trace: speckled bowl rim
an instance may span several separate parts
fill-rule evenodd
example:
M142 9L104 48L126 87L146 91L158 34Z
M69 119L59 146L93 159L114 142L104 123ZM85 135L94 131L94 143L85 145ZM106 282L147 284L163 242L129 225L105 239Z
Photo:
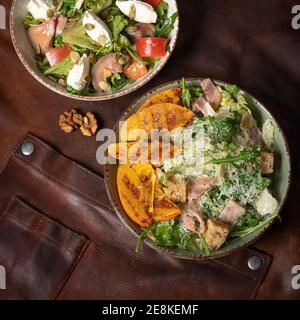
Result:
M241 249L248 247L264 236L267 231L272 227L276 220L274 219L264 228L263 228L259 234L249 241L221 253L214 253L208 256L200 255L196 253L183 251L177 252L168 248L158 246L148 239L143 239L143 243L144 243L153 249L168 256L180 259L203 261L223 257L232 254ZM290 190L292 175L292 163L290 149L285 135L280 125L270 110L259 100L245 90L241 89L244 93L265 109L271 116L275 122L283 139L287 153L289 165L288 180L287 189L278 209L278 213L280 214L286 202ZM113 129L116 132L118 132L118 123L127 119L129 115L138 110L138 102L147 96L151 96L153 93L176 84L179 86L182 80L180 79L161 84L149 90L139 97L134 100L119 119ZM137 238L140 235L126 222L126 214L119 206L114 198L110 188L111 182L109 171L110 164L105 164L104 177L106 190L109 198L114 210L121 221ZM205 79L203 78L198 78L194 77L192 78L185 78L186 81L197 81ZM212 79L217 85L225 85L230 83Z
M154 78L163 68L169 60L173 53L175 49L177 43L180 27L180 15L177 0L174 0L176 9L178 13L178 26L174 38L174 42L173 46L169 48L166 56L162 58L161 64L153 70L153 72L148 74L142 81L123 91L101 96L81 96L70 93L66 91L61 91L50 85L50 84L43 80L42 76L33 71L22 54L17 43L13 26L13 15L15 8L17 0L13 0L10 11L10 18L9 23L10 33L13 45L18 56L20 60L30 74L41 84L50 90L60 95L77 100L84 101L105 101L115 99L129 94L137 90L142 87Z

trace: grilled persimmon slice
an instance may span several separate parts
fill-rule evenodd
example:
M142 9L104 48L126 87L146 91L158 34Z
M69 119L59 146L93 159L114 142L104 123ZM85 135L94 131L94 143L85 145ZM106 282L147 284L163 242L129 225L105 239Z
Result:
M142 227L146 227L152 224L153 218L154 191L156 178L154 170L150 164L137 164L135 165L123 164L118 166L117 181L117 186L119 195L123 208L128 216L136 223Z
M139 111L143 110L153 105L159 104L162 103L170 103L178 105L180 105L181 99L181 88L171 88L158 93L157 94L152 96L144 102L142 106L140 107Z
M160 103L148 107L136 113L129 117L120 130L120 137L121 141L135 141L142 138L139 130L144 130L146 134L150 137L152 129L160 129L158 130L166 129L170 132L177 128L183 127L194 118L195 114L189 109L175 104L169 103Z

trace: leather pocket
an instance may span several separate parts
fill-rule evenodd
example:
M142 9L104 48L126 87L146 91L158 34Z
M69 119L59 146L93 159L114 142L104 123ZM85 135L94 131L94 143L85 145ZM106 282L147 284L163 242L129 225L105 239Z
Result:
M0 265L4 266L6 270L6 290L0 290L0 297L8 299L55 299L63 287L85 250L89 242L87 238L67 228L61 224L32 208L19 199L14 197L0 217Z

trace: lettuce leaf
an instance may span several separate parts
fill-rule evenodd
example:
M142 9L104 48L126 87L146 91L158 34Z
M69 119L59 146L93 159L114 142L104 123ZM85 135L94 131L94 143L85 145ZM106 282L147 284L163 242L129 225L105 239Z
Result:
M51 75L60 77L61 76L67 76L69 72L73 65L73 64L72 60L68 57L64 59L59 63L49 68L44 72L44 75Z
M90 9L96 13L98 13L103 10L112 5L113 0L85 0L84 3L84 8L87 9L85 10Z
M83 26L82 17L81 19L77 21L74 25L68 26L67 27L62 34L62 38L63 42L83 48L85 48L94 51L98 50L100 47L97 43L92 40L86 33Z

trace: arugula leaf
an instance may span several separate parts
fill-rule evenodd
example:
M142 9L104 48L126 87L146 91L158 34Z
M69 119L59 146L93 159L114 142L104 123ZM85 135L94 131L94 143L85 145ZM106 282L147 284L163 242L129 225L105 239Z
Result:
M224 158L217 159L213 159L207 162L209 164L219 164L232 163L240 161L247 161L252 159L260 155L260 153L258 150L254 149L249 151L245 150L241 151L239 155L233 156L228 156Z
M171 32L174 28L175 23L178 16L178 13L176 12L173 14L168 18L158 22L156 25L156 29L155 34L156 37L168 38Z
M186 82L184 78L182 80L182 90L181 99L184 106L191 109L192 105L192 98L191 94L189 90L186 86Z
M32 14L29 12L28 11L25 17L23 22L26 28L27 29L31 27L31 26L35 26L40 24L41 22L40 20L33 18Z
M204 236L202 235L204 234L200 234L200 238L203 252L204 252L205 256L209 256L210 255L210 251Z
M253 223L253 225L246 226L245 228L241 228L240 230L233 231L230 236L231 238L240 237L244 237L256 231L257 230L266 226L276 218L280 219L280 217L277 213L268 216L264 219L258 223L258 222Z
M109 83L111 86L113 92L117 92L118 91L131 82L123 73L117 73L115 74L114 74L110 77L107 79Z
M248 207L245 214L241 217L240 217L235 225L233 232L235 233L240 232L244 232L245 229L247 229L255 227L260 224L262 220L264 220L262 216L251 206L248 206Z
M145 65L146 64L148 63L142 59L134 50L128 47L123 48L125 49L130 57L134 60Z
M182 90L181 99L184 106L188 108L192 109L193 100L202 96L203 94L202 88L194 86L187 86L186 83L185 79L183 77L182 82Z
M44 75L63 76L67 76L69 72L73 65L73 63L69 56L68 57L64 59L59 63L49 68L44 72Z

